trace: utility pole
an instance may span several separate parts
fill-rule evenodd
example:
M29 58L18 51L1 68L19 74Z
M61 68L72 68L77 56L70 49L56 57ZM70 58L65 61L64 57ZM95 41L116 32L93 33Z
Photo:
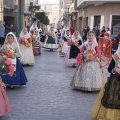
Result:
M24 15L24 0L18 0L18 20L17 24L18 24L17 36L19 36L20 32L21 31L23 27Z

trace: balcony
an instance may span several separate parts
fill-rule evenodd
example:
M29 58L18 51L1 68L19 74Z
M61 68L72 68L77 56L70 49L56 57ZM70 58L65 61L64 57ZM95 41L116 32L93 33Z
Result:
M31 12L29 10L29 4L25 4L24 7L24 14L31 14Z
M9 0L4 0L4 4L3 2L4 6L4 9L8 9L11 10L9 9L14 10L15 9L15 5L14 0L11 0L7 1Z
M120 2L120 0L99 0L101 1L95 0L77 0L76 3L77 3L76 7L79 8L84 8L90 5L94 4L96 6L101 5L105 3L118 2Z

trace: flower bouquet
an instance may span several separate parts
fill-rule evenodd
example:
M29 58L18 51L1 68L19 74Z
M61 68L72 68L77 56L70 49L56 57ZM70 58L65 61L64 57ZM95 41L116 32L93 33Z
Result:
M9 57L13 54L11 50L10 49L6 49L6 53L7 57Z
M87 54L88 58L88 59L92 59L94 56L94 51L91 49L88 50L88 56Z
M8 57L4 56L0 56L0 74L7 74L11 76L13 76L15 68L12 64L12 62Z
M31 43L31 39L29 38L27 38L27 40L30 44Z
M30 45L31 41L31 39L29 38L25 39L27 38L21 37L20 36L19 43L21 43L27 47Z
M79 42L76 40L75 39L74 45L77 46L79 45Z
M35 35L32 36L32 41L34 42L36 39Z
M54 37L54 34L51 32L50 34L49 32L49 36Z
M20 37L18 41L20 41L18 42L23 44L25 40L25 38L24 37Z
M86 60L86 55L83 53L79 53L76 59L78 64L81 65L83 65Z
M93 53L95 52L91 49L90 49L86 51L83 52L85 53L79 53L76 59L77 59L77 63L81 65L91 59L93 59L94 55Z
M26 40L24 43L24 44L26 47L29 46L29 42Z

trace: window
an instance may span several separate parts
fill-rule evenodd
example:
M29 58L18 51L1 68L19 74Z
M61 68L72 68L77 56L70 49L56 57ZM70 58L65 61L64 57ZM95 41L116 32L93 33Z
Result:
M113 15L112 18L112 24L111 33L115 35L117 35L120 29L120 15Z
M100 26L101 16L94 16L94 25Z

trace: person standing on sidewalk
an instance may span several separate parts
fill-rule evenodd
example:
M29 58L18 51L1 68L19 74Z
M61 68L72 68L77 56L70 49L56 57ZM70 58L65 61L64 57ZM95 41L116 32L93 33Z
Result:
M0 22L0 45L2 46L4 44L5 38L5 29L4 24L3 26L1 19Z
M4 34L6 38L6 35L10 32L12 32L13 25L9 26L11 25L7 22L4 22L5 32L5 34Z
M94 33L95 31L97 42L99 37L100 31L101 30L99 30L97 25L95 25L95 27L93 29Z

